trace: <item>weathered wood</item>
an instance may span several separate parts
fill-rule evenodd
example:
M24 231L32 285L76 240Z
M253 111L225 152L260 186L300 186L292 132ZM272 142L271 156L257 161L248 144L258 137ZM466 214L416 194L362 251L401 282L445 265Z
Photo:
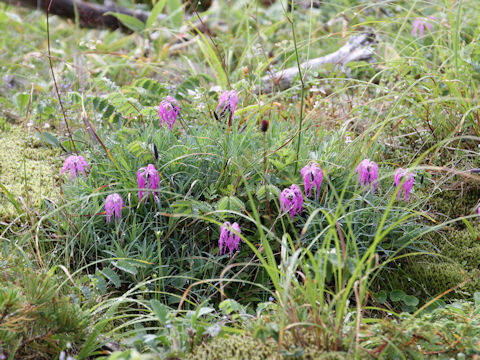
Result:
M124 14L135 17L144 22L148 19L149 12L136 10L134 11L116 6L104 6L97 4L89 3L78 0L53 0L50 10L50 14L57 15L64 18L75 19L75 4L78 10L80 26L90 28L107 28L113 30L119 29L125 32L131 32L117 18L111 15L104 15L108 12L115 12ZM50 0L0 0L1 1L13 5L34 8L46 13L45 12Z
M325 64L329 64L344 65L350 62L359 61L374 62L374 50L373 46L375 42L375 35L371 32L350 37L346 44L336 51L328 55L310 60L301 64L302 73L309 72L318 68ZM276 73L267 75L262 78L261 94L271 93L277 90L281 91L291 87L295 78L298 74L298 67L294 66L280 71ZM258 87L255 92L259 93Z

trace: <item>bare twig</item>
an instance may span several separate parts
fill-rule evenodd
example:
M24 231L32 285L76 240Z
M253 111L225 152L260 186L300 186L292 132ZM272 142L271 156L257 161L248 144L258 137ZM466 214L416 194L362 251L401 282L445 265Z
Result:
M316 69L326 64L331 64L344 65L350 62L357 61L361 61L374 62L374 52L373 45L375 42L375 36L372 32L356 35L351 37L346 44L336 51L325 56L309 60L298 66L291 67L280 71L276 73L264 76L261 80L262 85L261 89L257 88L255 90L256 93L271 93L277 90L284 90L291 87L295 78L299 73L300 69L304 72Z

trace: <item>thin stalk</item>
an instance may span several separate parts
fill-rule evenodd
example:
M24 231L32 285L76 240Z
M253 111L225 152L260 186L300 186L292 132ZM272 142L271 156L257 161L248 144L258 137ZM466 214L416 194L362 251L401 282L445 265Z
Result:
M298 168L298 160L301 143L302 135L303 116L304 98L304 82L303 75L301 69L297 43L295 32L295 28L293 20L294 0L291 0L291 17L286 16L291 25L292 31L292 35L294 44L295 54L299 75L301 83L301 102L299 124L298 136L298 140L296 150L296 159L294 172L296 175Z
M233 115L231 111L230 110L229 115L227 129L227 134L225 143L223 161L222 170L222 174L223 174L226 168L227 162L227 156L229 140L232 123L232 117Z
M267 159L266 138L266 131L264 131L263 134L263 139L264 151L263 158L264 174L264 178L265 198L267 211L269 218L270 224L270 228L274 233L273 224L273 219L271 211L269 199L268 194L267 181L266 177L267 171Z
M49 13L53 0L49 0L51 1L47 4L46 11L46 15L47 37L47 41L48 55L49 63L55 88L56 92L62 112L63 116L67 129L69 137L72 143L73 148L75 152L78 156L78 151L74 142L63 105L59 92L57 83L53 67L51 56L50 36L49 25Z

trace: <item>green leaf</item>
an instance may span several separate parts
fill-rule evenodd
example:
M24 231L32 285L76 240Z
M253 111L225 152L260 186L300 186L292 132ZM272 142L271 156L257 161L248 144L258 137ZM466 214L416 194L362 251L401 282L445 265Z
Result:
M279 198L281 193L280 189L277 186L269 184L270 185L267 185L268 196L269 200L271 200L275 198ZM265 186L261 185L258 189L256 193L257 199L261 201L265 199Z
M197 313L197 317L200 317L207 314L214 312L214 309L209 307L203 307L199 309Z
M51 134L47 132L36 133L36 137L40 139L40 140L44 140L47 144L52 145L50 146L60 147L60 144L57 138Z
M124 14L112 12L107 12L103 15L111 15L115 17L124 25L128 28L134 31L140 32L144 30L145 29L145 25L142 21L135 17Z
M24 214L20 207L13 194L7 190L7 188L2 184L0 184L0 194L2 194L3 193L6 197L12 204L15 208L17 212L18 215Z
M160 0L153 8L146 22L146 26L144 26L148 29L151 28L157 18L162 12L167 0Z
M410 295L406 295L403 300L403 302L407 305L412 307L416 307L418 305L419 301L419 299L414 296Z
M113 265L117 268L132 275L137 275L137 268L134 266L125 261L119 261L117 262L113 262Z
M225 196L220 199L217 204L217 210L241 212L245 207L244 203L238 198L234 196Z
M181 1L182 0L167 0L167 6L168 14L170 15L171 23L174 28L178 29L182 26L184 17L183 5Z
M228 84L227 76L222 65L222 62L217 55L217 54L207 38L200 31L197 40L198 45L204 56L206 61L208 62L210 68L214 70L217 77L217 81L222 88L226 88Z
M30 96L29 94L25 93L18 93L15 98L15 102L19 109L22 111L26 110L26 108L28 104Z
M113 283L116 288L119 288L121 284L121 281L119 276L113 270L109 268L106 268L100 271L107 279Z
M169 308L165 305L159 302L158 300L152 299L150 302L153 311L158 318L162 324L165 324L167 320L167 315L169 311Z
M476 307L480 307L480 292L475 292L473 298L474 298L474 302Z
M224 314L228 315L232 313L243 313L244 311L243 307L237 302L232 299L228 299L223 301L219 304L219 309L221 309Z
M390 297L391 301L397 302L405 299L406 295L406 293L402 290L393 290L392 292L391 290Z
M104 277L103 277L98 274L97 273L95 277L97 280L97 288L100 292L102 294L106 294L107 292L107 285L105 280Z
M387 299L387 295L386 291L382 290L377 294L375 294L375 297L377 301L381 304L385 303L385 302Z

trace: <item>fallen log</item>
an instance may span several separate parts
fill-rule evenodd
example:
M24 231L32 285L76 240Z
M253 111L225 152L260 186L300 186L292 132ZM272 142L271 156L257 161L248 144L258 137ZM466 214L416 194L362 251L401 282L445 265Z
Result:
M328 55L310 60L301 64L302 73L309 72L318 68L325 64L333 64L342 66L350 62L361 61L371 62L375 61L374 54L375 34L370 32L350 37L346 44L336 51ZM299 73L297 65L262 77L261 82L261 93L265 94L274 92L276 90L280 91L292 87L295 78ZM258 94L260 92L257 87L254 91Z
M121 29L124 32L132 32L126 27L115 17L111 15L104 15L108 12L115 12L135 17L144 22L148 19L149 12L138 10L131 10L113 5L105 6L99 4L89 3L79 0L53 0L50 9L50 13L64 18L75 19L75 6L77 7L79 18L80 26L90 28L107 28L111 30ZM50 0L0 0L2 2L12 5L33 8L45 12ZM161 14L159 17L165 16Z

